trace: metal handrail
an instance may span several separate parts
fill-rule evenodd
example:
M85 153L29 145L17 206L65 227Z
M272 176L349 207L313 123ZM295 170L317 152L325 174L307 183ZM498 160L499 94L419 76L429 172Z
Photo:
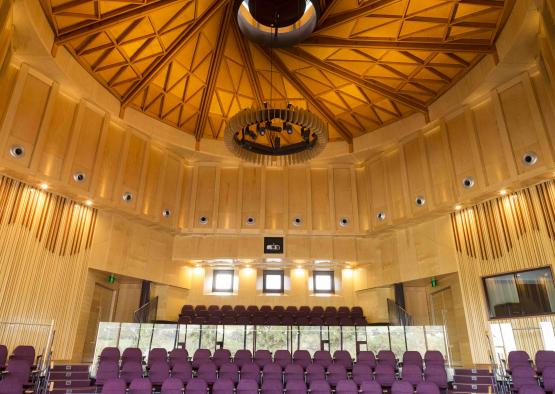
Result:
M136 323L145 323L157 320L156 319L158 303L158 295L142 306L134 312L133 317L133 321Z
M408 326L413 325L413 319L411 315L407 311L394 301L388 298L387 300L389 321L390 325L392 323L397 325Z

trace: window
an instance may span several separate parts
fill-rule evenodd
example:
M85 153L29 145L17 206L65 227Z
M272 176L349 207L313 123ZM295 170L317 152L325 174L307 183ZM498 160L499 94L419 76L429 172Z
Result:
M213 270L213 279L212 292L233 292L233 288L234 272L233 270Z
M313 289L314 293L335 293L334 278L334 271L313 271Z
M526 316L555 313L555 288L552 275L550 268L537 269L487 277L483 279L488 306L490 318L500 318Z
M283 270L263 270L263 293L284 293L284 274Z

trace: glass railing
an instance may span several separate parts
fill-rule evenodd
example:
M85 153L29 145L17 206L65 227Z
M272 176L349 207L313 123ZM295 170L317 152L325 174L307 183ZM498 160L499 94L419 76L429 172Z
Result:
M140 323L121 323L101 322L97 333L94 362L91 372L95 374L98 357L103 348L110 346L119 348L121 352L128 347L139 347L146 359L151 348L161 348L169 350L178 347L184 347L191 356L200 348L214 350L220 347L229 349L233 355L238 349L249 349L253 353L258 349L266 349L272 352L281 349L288 349L291 353L299 349L307 350L312 354L319 349L327 350L332 353L337 350L347 350L355 358L357 351L370 350L376 353L380 350L392 350L400 360L405 350L416 350L423 353L429 350L439 350L447 360L447 344L444 326L274 326L234 325L191 325Z

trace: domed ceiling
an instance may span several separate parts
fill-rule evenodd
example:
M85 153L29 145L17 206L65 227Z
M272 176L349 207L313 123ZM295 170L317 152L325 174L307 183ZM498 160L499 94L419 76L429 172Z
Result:
M351 142L353 138L416 112L426 113L427 107L459 79L486 54L494 51L494 42L512 8L513 0L318 0L321 13L317 26L309 38L293 47L270 50L247 40L238 29L233 0L40 0L56 36L56 44L67 48L85 69L122 102L122 108L131 107L191 134L198 138L223 139L226 120L244 108L261 105L265 100L284 107L288 103L307 108L328 122L330 139Z

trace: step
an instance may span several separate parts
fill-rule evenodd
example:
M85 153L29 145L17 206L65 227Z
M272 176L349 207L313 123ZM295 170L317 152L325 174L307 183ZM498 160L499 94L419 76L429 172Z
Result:
M466 375L468 376L460 375L455 375L454 378L454 383L467 384L494 384L495 382L492 376L488 376Z
M89 379L85 379L87 380L63 380L51 381L53 384L54 388L72 388L83 387L87 387L91 384Z
M453 393L490 393L494 391L492 385L490 384L464 384L456 383L458 384L453 384Z
M469 376L475 375L476 376L493 376L493 372L491 370L487 369L469 369L455 368L454 373L454 375Z
M88 371L90 366L91 365L85 364L59 364L50 369L52 370L50 371Z
M75 371L69 370L71 371L55 371L51 370L50 375L50 380L63 380L76 379L81 380L88 379L89 375L89 371Z
M96 386L89 386L91 387L73 388L66 389L58 388L54 389L50 391L48 391L48 393L53 394L73 394L71 393L78 394L92 394L97 392L100 393L100 389L97 390Z

